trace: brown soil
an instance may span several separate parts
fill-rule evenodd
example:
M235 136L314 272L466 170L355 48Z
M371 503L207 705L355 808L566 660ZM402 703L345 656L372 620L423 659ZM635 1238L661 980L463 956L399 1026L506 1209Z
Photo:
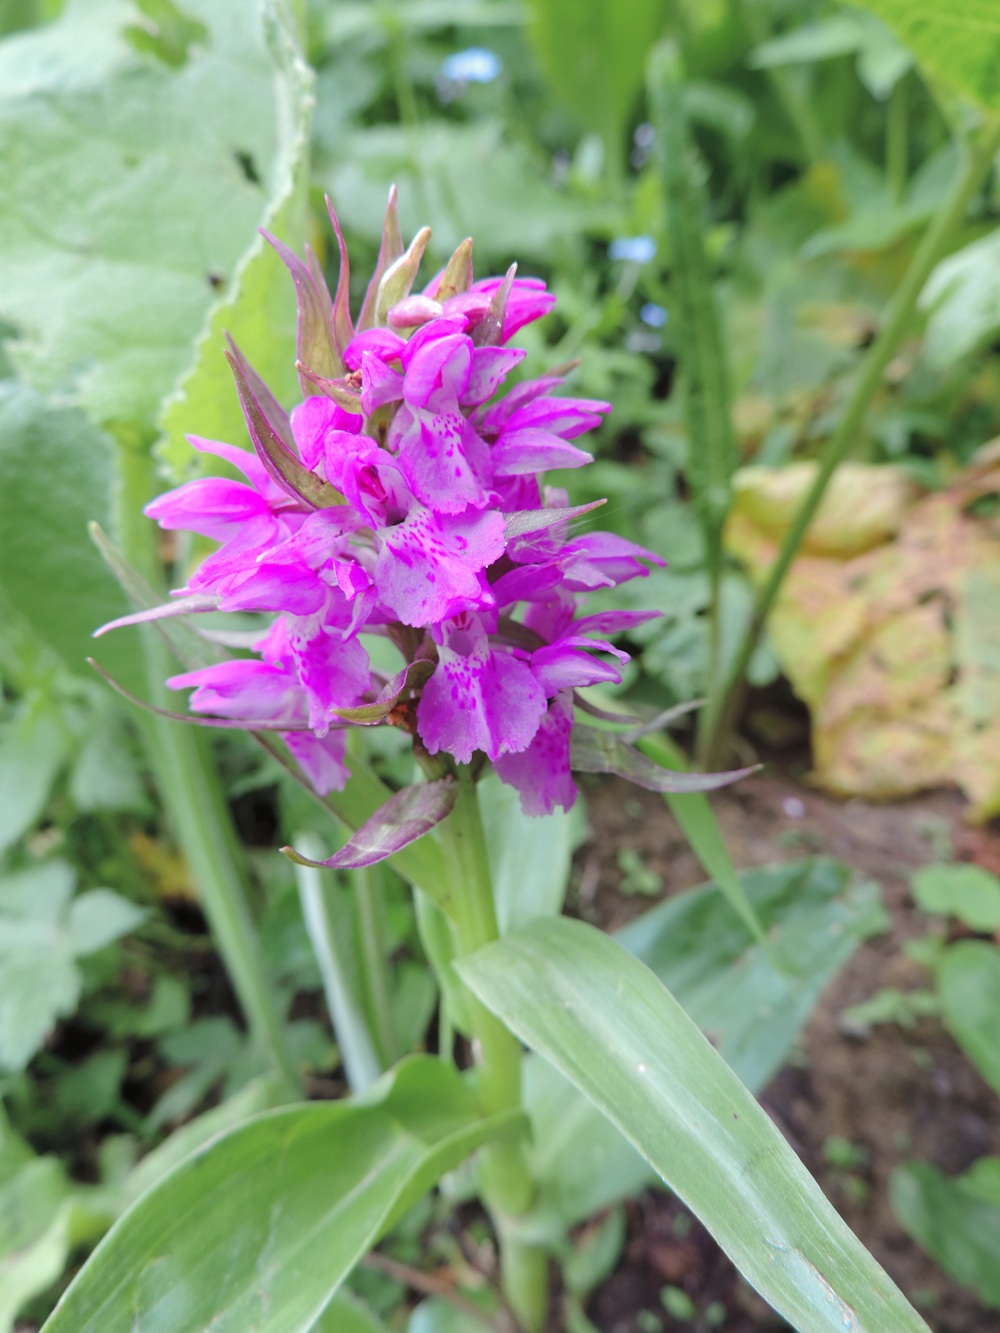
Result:
M900 951L902 943L926 932L928 921L913 906L907 882L915 867L953 855L996 869L1000 859L1000 835L962 825L963 800L952 792L939 792L890 805L835 801L788 778L760 775L712 797L735 864L748 868L820 851L843 859L857 874L880 882L891 929L862 946L821 997L793 1060L769 1085L761 1100L848 1223L909 1297L919 1303L934 1333L997 1333L1000 1314L984 1310L973 1296L950 1281L901 1229L888 1204L888 1179L895 1165L914 1158L928 1160L949 1173L960 1173L981 1155L1000 1152L1000 1102L937 1021L925 1020L909 1031L887 1023L860 1037L844 1024L841 1013L887 985L906 991L924 983L926 974ZM758 1333L785 1327L744 1284L707 1234L668 1195L652 1190L628 1208L628 1238L623 1262L589 1303L588 1314L601 1333L646 1333L658 1327L667 1330L722 1328L728 1333ZM616 781L594 784L588 795L593 837L579 854L579 912L611 930L649 906L650 898L621 894L620 849L635 848L647 868L662 875L665 897L703 881L703 874L659 797ZM665 1286L679 1287L692 1299L701 1319L682 1321L666 1312L659 1294ZM823 1148L831 1137L847 1140L864 1154L863 1164L846 1169L829 1164Z

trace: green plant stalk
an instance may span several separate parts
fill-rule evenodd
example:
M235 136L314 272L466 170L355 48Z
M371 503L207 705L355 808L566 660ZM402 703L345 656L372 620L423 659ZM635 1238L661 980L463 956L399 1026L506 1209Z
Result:
M944 256L972 198L986 176L1000 146L1000 115L990 118L982 128L974 145L968 150L952 186L924 234L899 287L884 314L879 332L866 354L845 411L825 448L815 480L791 523L770 572L756 594L750 617L721 687L714 683L705 712L706 745L703 753L707 764L719 763L739 707L746 669L757 647L769 612L836 470L854 448L868 406L879 386L884 372L910 326L920 294L935 266Z
M522 1137L493 1142L484 1149L481 1166L481 1188L484 1201L495 1221L500 1243L501 1283L510 1306L528 1333L540 1333L544 1326L548 1294L546 1251L519 1239L511 1222L530 1208L534 1192ZM455 926L460 955L468 955L499 937L488 855L476 790L467 767L460 768L460 792L456 805L442 828L454 878ZM484 1116L521 1106L521 1046L510 1030L467 991L469 1020L476 1059L479 1098Z
M210 927L247 1022L252 1042L266 1055L289 1101L301 1096L299 1075L288 1047L276 999L261 956L255 924L249 906L237 837L203 737L192 729L155 717L144 718L156 783L182 852L189 866ZM122 443L119 452L119 529L125 557L156 587L162 583L152 524L140 512L154 490L152 461L147 450L135 448L131 443ZM172 672L166 649L156 632L142 631L142 645L150 697L157 706L170 706L165 680Z
M359 996L350 953L353 942L342 939L336 927L330 894L338 891L332 872L295 863L294 868L303 916L320 973L329 1014L352 1094L363 1093L381 1074L386 1066L379 1058ZM319 860L324 855L321 840L314 834L307 832L297 836L296 843L306 856Z
M892 202L897 205L902 201L906 188L908 168L908 112L907 74L903 73L891 90L888 101L886 116L886 175Z
M357 924L361 971L373 1036L385 1068L390 1067L399 1057L385 944L383 871L379 868L367 867L351 872L351 879Z
M688 473L706 546L710 591L708 613L709 635L707 677L709 684L717 679L720 635L723 524L731 502L731 479L739 458L731 420L729 372L721 322L703 239L708 210L701 168L695 155L682 102L682 85L677 58L663 48L649 66L670 246L673 315L681 354L684 417L688 439Z

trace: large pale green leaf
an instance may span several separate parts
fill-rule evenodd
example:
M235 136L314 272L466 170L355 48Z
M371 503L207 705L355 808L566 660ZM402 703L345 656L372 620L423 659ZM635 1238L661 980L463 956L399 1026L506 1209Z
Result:
M804 1333L927 1333L927 1326L841 1220L764 1111L652 972L607 936L583 923L562 918L541 920L460 962L459 970L476 995L522 1038L582 1089L624 1133L719 1240L743 1274L779 1312Z
M637 918L618 933L617 939L656 973L752 1092L759 1092L780 1066L821 991L861 941L880 929L884 920L874 884L848 885L848 868L825 857L744 872L741 885L768 938L770 950L764 951L712 884L678 895ZM599 1110L547 1062L530 1055L525 1068L525 1102L532 1120L532 1165L540 1187L540 1210L569 1226L648 1182L655 1173Z
M165 435L160 453L176 472L189 471L193 465L192 452L184 437L190 431L215 440L242 441L246 433L229 366L222 355L225 332L229 333L281 402L290 405L300 397L295 361L296 304L291 276L271 246L259 235L243 235L244 250L229 292L212 311L196 350L196 357L164 409L160 423ZM307 228L308 200L309 132L312 105L312 73L301 58L292 33L269 8L265 10L268 43L276 69L274 115L279 135L269 181L267 209L259 224L300 251Z
M892 27L930 73L987 108L1000 109L1000 8L994 0L852 0L882 18Z
M94 519L106 522L113 486L113 451L109 440L75 408L52 408L40 394L9 381L0 385L0 546L0 584L6 604L72 669L85 671L84 659L92 649L90 634L97 625L128 610L126 600L88 537L87 522ZM110 670L127 679L135 679L131 662L136 647L123 636L101 653ZM0 252L4 246L0 227Z
M346 1275L384 1230L446 1171L455 1167L490 1135L516 1125L510 1116L479 1119L473 1094L452 1067L429 1057L405 1061L362 1101L306 1104L268 1113L208 1144L176 1168L123 1216L94 1253L44 1327L48 1333L203 1333L208 1327L221 1333L309 1333Z
M157 59L135 32L136 9L126 0L71 0L58 21L0 43L0 314L19 330L8 350L22 378L41 390L69 393L97 422L150 429L160 402L189 362L191 345L219 291L230 291L239 263L287 181L299 126L291 126L288 104L303 100L283 69L277 80L260 7L245 0L212 0L194 7L208 34L183 52L180 66Z

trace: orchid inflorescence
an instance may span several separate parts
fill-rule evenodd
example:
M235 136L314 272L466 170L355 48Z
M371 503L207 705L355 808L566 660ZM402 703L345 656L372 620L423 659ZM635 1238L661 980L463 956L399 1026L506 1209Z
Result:
M165 529L186 529L220 543L167 605L124 618L125 623L214 610L277 615L252 642L253 656L227 659L171 678L172 689L191 688L190 707L200 714L278 732L318 793L341 789L347 780L346 728L383 722L409 730L421 756L449 756L457 765L489 759L501 779L518 790L524 811L535 816L572 805L577 792L570 772L575 690L621 678L615 662L629 659L603 637L642 623L657 613L627 610L581 614L582 595L647 573L661 558L608 531L572 532L572 521L594 506L569 507L565 491L542 484L539 474L592 461L572 440L599 425L608 403L558 395L559 375L526 380L497 395L526 352L506 345L520 328L550 312L555 300L540 280L515 276L474 281L468 240L419 295L410 292L430 232L425 228L404 251L392 194L378 262L356 325L348 312L349 261L334 212L341 262L337 294L332 299L313 253L304 262L269 236L295 280L299 302L298 369L305 400L287 415L233 344L228 354L254 451L192 436L192 447L235 466L247 482L204 476L156 498L145 511ZM390 680L373 670L365 636L387 638L399 653L400 671Z

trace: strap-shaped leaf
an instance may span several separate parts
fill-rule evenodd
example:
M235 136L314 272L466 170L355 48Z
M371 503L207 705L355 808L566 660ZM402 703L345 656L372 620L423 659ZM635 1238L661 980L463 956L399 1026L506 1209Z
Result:
M45 1326L46 1333L204 1333L209 1328L270 1333L308 1333L351 1269L401 1213L489 1137L519 1128L520 1112L480 1120L472 1092L452 1068L433 1058L417 1057L401 1064L362 1100L301 1105L265 1114L199 1149L142 1198L116 1224L70 1287Z
M803 1333L929 1333L927 1326L843 1222L763 1110L655 975L599 930L576 920L544 918L455 964L477 997L593 1101L709 1228L743 1274L779 1312Z
M454 806L458 792L458 784L449 778L409 787L397 793L367 820L338 852L326 860L318 861L302 856L290 847L282 847L283 853L296 863L322 868L358 868L372 865L398 852L421 837L445 819Z
M578 723L574 727L571 740L570 767L578 771L613 773L649 790L674 793L703 792L726 786L756 771L759 766L710 774L688 773L661 768L631 746L616 733L589 728Z

